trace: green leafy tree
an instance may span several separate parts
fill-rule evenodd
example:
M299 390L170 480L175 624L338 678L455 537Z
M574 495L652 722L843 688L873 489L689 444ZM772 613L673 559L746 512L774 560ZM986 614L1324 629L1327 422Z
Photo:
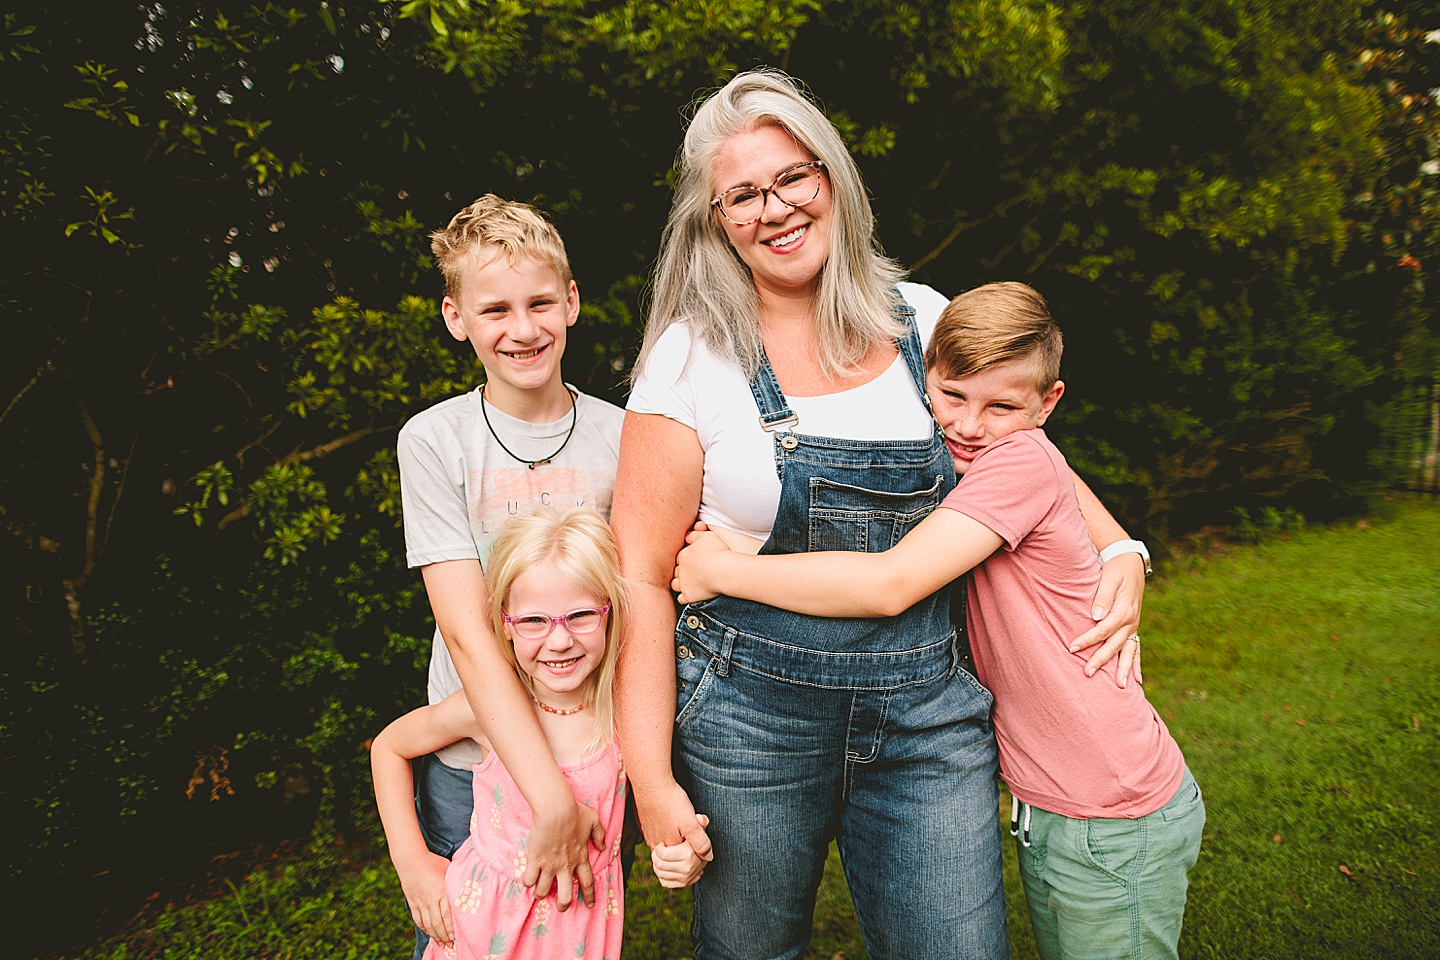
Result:
M365 801L363 743L387 717L418 701L429 627L417 577L403 566L393 439L407 415L479 381L473 356L443 332L426 234L486 190L542 205L567 238L584 310L566 356L568 379L616 401L638 339L647 273L669 202L670 173L688 105L738 69L770 63L803 78L842 133L870 183L885 248L946 294L993 279L1026 279L1047 295L1067 332L1067 398L1053 424L1065 450L1139 533L1178 533L1239 518L1255 531L1354 508L1414 458L1402 428L1409 382L1436 374L1436 328L1426 284L1436 262L1436 15L1429 5L1285 0L1126 0L1098 5L1037 0L704 0L412 0L296 4L223 1L40 7L5 14L0 54L0 236L8 257L0 297L8 338L0 357L0 520L13 641L1 655L0 749L22 776L0 788L15 867L32 889L110 866L176 832L241 837L241 820L288 811L339 830Z

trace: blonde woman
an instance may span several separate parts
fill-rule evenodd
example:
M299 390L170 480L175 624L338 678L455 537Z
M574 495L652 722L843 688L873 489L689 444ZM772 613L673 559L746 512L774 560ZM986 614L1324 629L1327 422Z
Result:
M651 844L687 842L712 860L694 889L696 958L792 958L804 950L828 843L837 840L870 955L874 959L1007 958L990 695L964 666L943 590L892 618L812 617L722 596L676 611L669 589L675 556L694 520L764 541L763 553L888 549L932 510L955 484L953 463L925 399L922 347L947 299L930 288L901 282L901 269L878 252L867 196L857 169L832 125L790 78L773 70L739 74L698 108L684 138L672 211L663 237L649 322L624 423L612 520L634 596L634 626L621 653L616 715L643 828ZM1144 580L1138 563L1117 563L1098 597L1111 615L1084 639L1107 638L1104 660L1134 632ZM1097 539L1105 544L1125 537L1087 492ZM696 811L710 817L709 831L697 828Z

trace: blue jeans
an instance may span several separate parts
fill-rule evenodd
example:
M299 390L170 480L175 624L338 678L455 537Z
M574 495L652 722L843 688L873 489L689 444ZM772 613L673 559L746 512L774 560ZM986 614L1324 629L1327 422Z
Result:
M829 840L836 837L869 954L875 960L1008 958L996 786L996 749L988 718L992 697L948 654L933 675L902 684L864 689L839 689L778 681L730 660L682 623L682 654L678 662L682 706L677 721L677 746L683 783L698 810L710 815L715 857L693 890L695 958L794 958L806 945Z
M415 771L416 809L422 835L430 851L450 859L468 837L473 806L473 777L471 771L449 767L431 754L414 760L411 767ZM420 960L429 942L429 936L416 927L412 960Z
M1186 899L1189 871L1197 861L1206 815L1200 791L1188 769L1175 795L1160 810L1136 819L1074 819L1032 807L1028 847L1018 835L1016 849L1039 954L1045 960L1159 960L1177 957Z

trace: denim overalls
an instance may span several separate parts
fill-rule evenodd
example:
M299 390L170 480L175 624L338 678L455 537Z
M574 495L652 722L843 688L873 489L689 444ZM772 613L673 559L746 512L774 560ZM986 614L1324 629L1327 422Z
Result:
M715 856L693 893L696 960L794 958L809 941L815 897L831 837L836 837L871 960L955 960L1008 957L997 804L997 759L988 692L961 665L944 589L894 618L816 618L725 596L684 607L677 624L676 772L698 811L708 815ZM954 485L953 461L937 430L930 439L876 442L799 435L767 357L760 368L750 384L765 429L772 431L781 495L773 531L761 552L884 551L923 519ZM897 344L919 392L925 397L922 351L910 307L896 308L909 331Z

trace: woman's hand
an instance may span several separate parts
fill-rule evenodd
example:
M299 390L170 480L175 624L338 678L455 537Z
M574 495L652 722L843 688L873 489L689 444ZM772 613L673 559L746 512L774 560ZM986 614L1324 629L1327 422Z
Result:
M1092 610L1096 625L1071 642L1069 650L1075 652L1102 642L1102 646L1088 660L1085 669L1086 676L1092 676L1105 664L1117 656L1117 684L1123 689L1132 675L1137 682L1144 682L1140 666L1138 632L1144 591L1145 577L1143 561L1136 554L1123 554L1102 565L1102 576Z
M653 850L660 845L673 846L683 842L688 843L695 855L705 862L713 861L713 847L704 827L709 823L708 817L697 815L686 791L673 779L653 789L642 789L632 781L638 817L647 843Z
M569 908L574 899L575 883L579 883L583 901L587 907L595 903L594 880L589 858L589 848L591 844L600 849L604 849L605 831L595 811L575 801L574 796L567 790L566 802L557 806L555 811L545 815L538 809L534 810L533 824L526 852L526 867L521 881L527 887L532 887L537 900L547 896L554 882L558 909L563 912Z
M450 864L449 860L427 849L402 870L397 863L397 872L414 925L436 941L447 946L454 943L454 930L449 902L445 886L445 875Z

